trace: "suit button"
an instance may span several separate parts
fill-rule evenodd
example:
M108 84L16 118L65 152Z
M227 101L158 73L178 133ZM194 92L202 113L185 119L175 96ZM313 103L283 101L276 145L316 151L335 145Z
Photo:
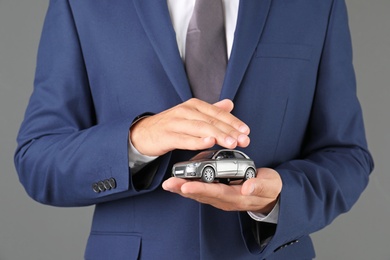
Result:
M104 185L103 181L99 181L98 183L98 187L101 192L104 192L106 189Z
M115 189L117 186L115 178L111 178L109 179L108 180L109 184L112 189Z
M276 252L281 249L285 248L298 242L300 241L298 240L295 240L291 241L275 249L274 252Z
M111 186L109 180L105 179L107 180L104 180L104 183L103 181L105 189L107 190L111 190L112 187Z
M92 188L95 193L100 193L100 190L97 183L93 183Z

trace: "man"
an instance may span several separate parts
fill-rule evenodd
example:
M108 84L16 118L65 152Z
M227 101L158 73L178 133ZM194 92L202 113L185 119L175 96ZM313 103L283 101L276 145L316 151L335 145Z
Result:
M51 0L39 49L35 86L19 135L15 163L22 183L31 197L45 204L60 206L79 206L96 204L91 233L85 255L86 259L311 259L315 256L309 234L324 227L340 214L350 209L366 186L373 164L366 145L362 116L356 94L345 0L304 1L263 0L223 1L224 9L228 62L219 96L213 101L205 102L209 95L189 84L190 73L186 63L185 31L194 10L195 1L163 1L141 0L95 1ZM187 160L199 151L214 146L241 149L252 158L258 168L257 177L240 184L204 183L169 177L172 165L177 162Z

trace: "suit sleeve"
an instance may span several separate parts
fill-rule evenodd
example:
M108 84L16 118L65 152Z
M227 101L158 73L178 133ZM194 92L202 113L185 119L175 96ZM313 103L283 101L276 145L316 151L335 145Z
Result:
M76 206L89 205L144 193L152 190L159 186L166 170L169 155L158 159L158 165L154 164L152 168L157 172L156 178L150 179L147 188L141 191L135 188L128 165L128 139L129 129L133 120L145 111L131 111L131 116L124 118L114 115L109 123L99 123L99 119L96 115L93 96L91 91L80 45L70 6L66 0L51 0L43 29L42 36L38 52L36 75L33 90L18 137L18 146L14 158L17 171L21 182L30 196L41 203L58 206ZM99 184L103 191L99 192Z
M365 188L369 179L369 175L373 168L373 161L367 149L361 109L357 98L354 71L352 63L352 51L345 0L334 0L329 19L328 26L318 73L316 92L301 158L283 163L275 168L281 176L283 184L280 201L279 221L267 249L268 254L278 250L282 245L286 245L320 229L328 225L339 215L350 210ZM262 232L261 225L257 225L260 236ZM249 236L249 227L247 229ZM252 249L256 247L252 245Z

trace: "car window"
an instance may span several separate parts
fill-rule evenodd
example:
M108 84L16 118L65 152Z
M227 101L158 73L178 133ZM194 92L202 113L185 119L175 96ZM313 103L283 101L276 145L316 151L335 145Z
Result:
M225 154L225 158L228 159L234 158L234 153L230 151L226 151Z
M205 151L203 152L202 152L198 154L192 158L190 159L193 160L207 159L211 159L213 155L214 155L216 151Z
M218 160L225 159L226 157L226 152L222 151L223 152L219 152L215 158Z
M235 152L234 153L235 158L240 159L245 159L245 158L241 153Z
M230 151L223 151L219 152L215 158L218 160L225 159L235 158L234 157L234 156L232 152Z

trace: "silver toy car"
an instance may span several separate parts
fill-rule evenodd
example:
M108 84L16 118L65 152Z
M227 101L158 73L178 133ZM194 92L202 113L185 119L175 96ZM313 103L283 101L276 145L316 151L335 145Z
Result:
M227 149L223 149L219 150L210 150L201 152L189 160L190 161L175 163L172 169L172 174L174 177L185 178L199 178L205 182L210 183L217 179L221 182L228 184L231 180L238 179L242 179L246 180L250 178L254 178L256 175L256 168L254 162L247 155L240 151Z

